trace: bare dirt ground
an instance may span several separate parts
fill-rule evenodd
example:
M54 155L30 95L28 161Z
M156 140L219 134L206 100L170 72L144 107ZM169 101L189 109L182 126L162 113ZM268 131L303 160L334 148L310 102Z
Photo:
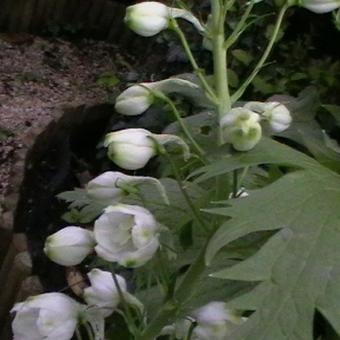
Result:
M24 35L0 35L0 214L1 212L1 203L8 188L13 156L17 150L23 146L23 136L38 123L42 116L49 116L56 107L70 103L89 104L107 101L109 91L97 82L105 73L115 74L117 65L121 57L114 45L102 42L87 40L83 40L75 44L59 39L46 39Z

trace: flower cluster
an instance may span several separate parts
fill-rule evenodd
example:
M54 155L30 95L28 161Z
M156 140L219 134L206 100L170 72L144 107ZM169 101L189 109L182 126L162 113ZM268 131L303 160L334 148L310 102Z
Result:
M289 111L286 106L278 102L249 102L242 107L233 108L232 110L222 117L220 124L225 142L230 142L237 151L247 151L251 149L260 141L262 134L262 129L260 122L262 121L268 124L273 133L278 133L284 131L290 126L292 119Z

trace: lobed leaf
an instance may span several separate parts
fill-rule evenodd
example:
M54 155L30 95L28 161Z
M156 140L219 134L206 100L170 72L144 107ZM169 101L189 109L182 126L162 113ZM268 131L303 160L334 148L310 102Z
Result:
M324 168L320 167L311 169L297 171L284 176L272 184L260 190L253 191L249 197L229 201L230 207L220 208L219 213L232 217L220 227L210 241L206 254L206 261L209 265L218 251L233 241L251 233L268 230L278 230L258 252L244 261L215 273L211 276L223 279L258 283L255 289L229 302L229 307L254 311L249 320L232 335L233 340L245 339L258 340L302 340L313 339L313 319L317 309L330 323L339 335L340 333L340 217L339 209L340 199L340 176Z

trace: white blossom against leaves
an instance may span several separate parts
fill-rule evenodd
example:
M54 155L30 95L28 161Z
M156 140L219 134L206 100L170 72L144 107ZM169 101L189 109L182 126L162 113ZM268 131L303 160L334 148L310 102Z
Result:
M84 289L84 299L88 305L96 307L99 312L103 314L104 317L111 315L117 308L121 301L121 297L116 284L114 281L112 273L95 268L93 269L87 274L91 285L87 288ZM142 305L132 294L128 293L125 279L119 275L115 275L118 285L125 302L136 307L140 310L144 309Z
M111 262L116 262L125 267L137 267L141 266L151 259L159 247L159 226L157 222L149 211L141 207L133 205L125 205L121 204L106 208L104 213L95 221L94 229L94 233L97 244L95 249L99 257Z
M241 151L248 151L252 149L260 141L262 134L262 129L259 123L261 117L256 113L246 108L234 108L229 112L221 119L220 124L225 142L231 143L236 150Z
M275 132L281 132L285 130L289 127L292 122L292 118L290 112L286 106L278 102L248 102L244 107L261 115L262 119L266 120L269 124L272 131Z

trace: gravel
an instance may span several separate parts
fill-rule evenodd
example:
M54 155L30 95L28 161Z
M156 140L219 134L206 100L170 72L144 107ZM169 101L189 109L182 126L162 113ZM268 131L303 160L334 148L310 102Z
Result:
M59 39L45 39L28 35L8 35L0 34L0 212L1 210L1 203L9 189L12 163L14 154L22 147L25 134L35 127L41 118L51 116L56 107L69 104L89 104L107 101L108 97L108 89L96 83L99 78L105 73L116 74L118 68L126 68L127 62L120 54L118 48L114 45L104 42L88 40L82 40L75 43Z

